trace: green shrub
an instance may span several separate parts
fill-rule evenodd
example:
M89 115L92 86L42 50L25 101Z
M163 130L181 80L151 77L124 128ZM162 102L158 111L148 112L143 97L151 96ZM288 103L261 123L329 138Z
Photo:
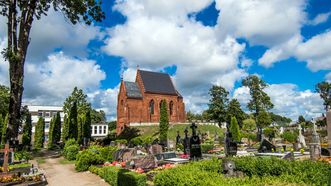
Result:
M91 166L88 170L93 173L98 175L111 185L118 186L145 186L146 184L147 178L145 174L139 174L119 167L113 166L107 166L103 167Z
M239 158L232 158L235 162L237 170L244 172L246 176L243 178L225 178L222 173L221 160L216 160L216 159L190 163L173 168L165 170L157 174L154 178L154 185L158 186L183 185L213 185L217 186L228 185L245 185L249 186L258 185L331 185L331 165L319 162L305 161L290 161L273 158L245 157L241 157Z
M113 160L113 155L114 153L117 149L117 147L110 146L104 147L96 145L92 145L94 146L90 146L88 149L94 153L99 154L102 158L105 161L112 162Z
M202 153L207 153L208 151L213 149L214 147L214 145L212 144L203 143L202 145L201 143L201 149Z
M73 161L71 160L76 160L76 155L78 154L79 150L79 146L77 145L73 145L66 147L66 151L65 149L66 154L64 154L65 158L68 160Z
M79 152L76 157L75 169L78 171L84 171L88 170L88 169L91 165L95 165L102 164L104 161L100 154L93 153L91 150L85 150L80 152Z
M118 186L146 186L147 176L144 174L139 174L131 171L127 172L123 171L121 173L120 171L120 176L118 178ZM124 170L123 168L122 170Z
M136 137L130 140L131 145L135 146L142 145L143 145L143 141L142 137L138 136L139 137Z
M18 151L14 153L14 159L16 160L23 161L21 160L29 161L32 157L31 153L30 153L26 151Z

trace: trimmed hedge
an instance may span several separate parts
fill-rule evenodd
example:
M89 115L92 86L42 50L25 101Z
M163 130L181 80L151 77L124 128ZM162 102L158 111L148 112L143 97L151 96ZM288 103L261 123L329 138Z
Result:
M98 175L111 185L116 186L146 186L147 176L144 174L139 174L128 170L113 166L107 166L103 167L91 166L88 170L93 173Z
M221 185L219 186L226 185L276 185L331 185L331 165L319 162L303 161L290 161L273 158L265 159L267 158L251 157L242 157L240 158L233 158L237 169L244 172L247 175L243 178L225 178L222 172L223 172L221 165L222 161L216 159L190 163L162 171L154 177L154 184L157 186L190 185Z
M104 161L100 154L93 153L93 152L89 150L85 150L80 152L79 152L76 157L75 169L80 172L80 171L84 171L88 170L88 168L92 165L96 165L104 163Z

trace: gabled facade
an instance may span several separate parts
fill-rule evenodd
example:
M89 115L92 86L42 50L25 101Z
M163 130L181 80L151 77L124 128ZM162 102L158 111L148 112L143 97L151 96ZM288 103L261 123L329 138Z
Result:
M135 82L121 81L120 88L118 96L117 113L117 128L116 130L118 134L123 130L124 126L133 123L158 123L160 116L160 104L162 100L166 101L167 105L169 120L170 123L174 123L185 122L185 106L183 100L183 98L176 89L169 75L164 73L145 71L141 70L137 70L136 80Z

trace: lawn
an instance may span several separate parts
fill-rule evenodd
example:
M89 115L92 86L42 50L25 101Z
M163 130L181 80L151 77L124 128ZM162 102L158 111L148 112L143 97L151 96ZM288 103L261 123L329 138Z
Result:
M174 125L171 125L169 128L168 135L168 139L173 140L175 140L177 135L177 131L179 131L181 138L184 138L185 134L184 133L185 128L188 128L189 132L188 135L191 136L192 134L192 130L188 127L190 127L190 125L178 124ZM197 132L206 133L209 131L209 137L214 137L215 133L218 132L216 133L220 136L218 137L223 137L224 131L224 129L222 129L216 126L210 125L198 125ZM135 127L138 128L140 130L140 134L143 136L157 136L160 134L158 133L159 127L157 126L138 126L140 127Z

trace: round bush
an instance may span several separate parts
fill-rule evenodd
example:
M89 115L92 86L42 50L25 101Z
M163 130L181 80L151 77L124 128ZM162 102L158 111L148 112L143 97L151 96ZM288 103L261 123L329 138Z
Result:
M76 158L75 169L78 171L84 171L88 170L88 169L91 165L95 165L102 164L104 161L100 154L93 153L91 150L84 150L77 154Z
M71 161L74 160L76 160L76 155L78 154L79 150L79 146L77 145L70 145L72 146L68 146L66 149L66 151L65 158Z

